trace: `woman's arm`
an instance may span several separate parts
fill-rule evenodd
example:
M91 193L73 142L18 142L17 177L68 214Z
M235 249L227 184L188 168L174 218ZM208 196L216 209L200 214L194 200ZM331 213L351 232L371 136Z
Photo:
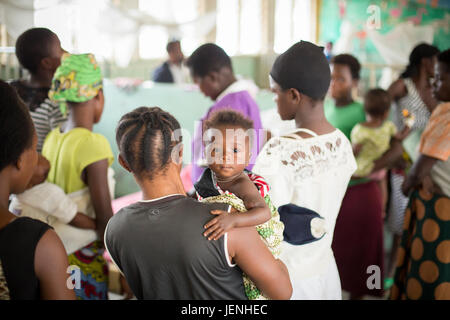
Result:
M405 196L408 196L409 192L414 188L418 187L422 183L424 178L429 175L433 166L439 159L434 158L421 154L420 154L417 160L414 164L404 182L402 186L402 191Z
M257 287L260 290L271 299L285 300L290 299L292 292L292 286L287 268L281 260L275 259L254 228L247 227L245 228L237 228L230 231L227 238L228 252L232 259L246 275L247 274Z
M96 228L96 224L95 220L84 214L79 212L77 212L75 216L69 223L69 225L79 228L84 229L88 229L95 230Z
M108 160L104 159L93 163L87 166L84 171L86 183L88 185L92 203L96 216L95 222L96 224L96 229L100 240L103 241L104 237L104 232L107 224L113 213L111 205L111 198L108 183L107 170L108 172Z
M403 97L407 94L407 90L405 85L403 79L398 79L392 83L387 90L387 91L389 95L393 101L397 101L399 99Z
M75 292L67 287L67 279L71 276L67 273L68 263L67 254L61 241L57 235L53 230L47 230L39 241L36 247L34 260L36 277L39 279L41 294L41 299L46 300L75 300Z

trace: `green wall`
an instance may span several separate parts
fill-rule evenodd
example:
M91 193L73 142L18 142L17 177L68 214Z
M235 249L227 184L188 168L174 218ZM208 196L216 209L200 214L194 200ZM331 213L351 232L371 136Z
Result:
M437 7L432 6L430 0L426 1L410 0L409 1L397 0L388 1L384 0L346 0L342 2L346 4L345 14L340 17L339 0L323 0L321 2L319 22L320 20L319 40L322 44L328 41L336 42L340 35L340 30L341 24L344 19L349 21L358 31L362 31L370 15L366 9L371 5L375 5L379 6L381 15L380 19L381 25L379 31L383 34L388 32L400 23L404 22L418 15L421 11L425 11L419 25L428 25L437 21L441 21L440 25L435 28L435 32L433 44L443 50L450 48L450 29L448 25L444 23L446 16L450 15L450 1L446 0L441 0L437 2ZM359 39L357 36L353 41L353 47L352 54L360 58L362 62L385 63L373 44L369 39L365 39L362 32ZM397 9L401 9L401 14L396 17L392 12Z

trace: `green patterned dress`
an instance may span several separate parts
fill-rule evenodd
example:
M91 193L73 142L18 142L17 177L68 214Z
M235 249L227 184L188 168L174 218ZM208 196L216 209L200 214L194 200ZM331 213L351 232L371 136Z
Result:
M246 172L251 180L255 183L261 195L270 209L271 213L271 219L260 225L256 226L256 229L264 243L265 243L275 258L278 258L280 254L280 248L283 238L284 224L280 221L280 217L276 207L272 203L268 194L269 188L267 184L262 177L254 174L250 172ZM222 191L218 185L216 185L217 190L221 193L220 195L203 198L198 195L199 201L211 203L225 203L230 205L237 210L241 212L247 212L243 201L235 195L227 191ZM249 300L264 300L269 299L261 293L261 292L246 274L244 272L243 276L245 292Z

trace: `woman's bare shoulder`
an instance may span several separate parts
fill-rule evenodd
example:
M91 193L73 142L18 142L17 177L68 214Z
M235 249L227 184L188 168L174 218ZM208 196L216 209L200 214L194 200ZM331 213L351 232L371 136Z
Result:
M402 78L398 78L400 79L395 80L389 87L387 91L393 100L397 100L407 95L407 89L404 81Z

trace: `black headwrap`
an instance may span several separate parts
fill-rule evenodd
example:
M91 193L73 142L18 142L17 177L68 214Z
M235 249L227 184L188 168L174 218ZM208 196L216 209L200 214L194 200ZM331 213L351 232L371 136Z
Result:
M323 99L327 92L330 82L330 68L327 60L323 52L323 48L306 41L300 41L292 46L277 58L272 67L270 74L273 79L284 89L293 88L306 95L314 99Z

